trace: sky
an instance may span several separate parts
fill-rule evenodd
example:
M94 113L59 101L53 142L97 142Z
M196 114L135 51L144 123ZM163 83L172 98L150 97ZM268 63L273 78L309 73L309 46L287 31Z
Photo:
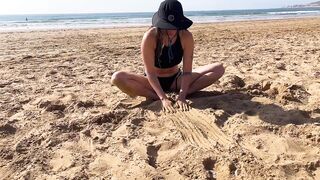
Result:
M100 13L123 12L155 12L158 8L159 5L162 0L0 0L0 14L45 14L68 13ZM290 5L310 3L317 0L180 0L185 11L217 10L244 9L254 9L273 8L284 7Z

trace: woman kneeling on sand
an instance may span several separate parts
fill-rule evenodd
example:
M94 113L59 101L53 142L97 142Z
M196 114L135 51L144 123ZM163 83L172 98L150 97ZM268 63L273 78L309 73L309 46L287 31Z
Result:
M163 110L167 112L174 112L173 102L167 98L165 92L175 92L179 93L176 103L180 109L184 111L190 109L186 100L186 96L209 86L219 79L224 73L224 67L219 63L211 64L192 70L192 66L194 46L193 34L187 30L193 23L193 22L184 16L182 6L180 2L176 0L165 0L160 5L159 9L154 15L152 19L152 26L144 35L141 46L142 56L145 68L145 76L140 75L128 72L120 71L114 73L111 80L113 84L132 97L137 96L142 96L148 99L161 100L163 106ZM183 61L182 71L178 66Z

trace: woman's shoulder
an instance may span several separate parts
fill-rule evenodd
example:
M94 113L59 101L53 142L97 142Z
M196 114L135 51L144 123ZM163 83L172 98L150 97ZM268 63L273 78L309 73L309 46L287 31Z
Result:
M179 33L181 41L183 48L185 48L187 46L194 45L194 41L193 36L191 32L187 30L180 30Z
M156 47L157 35L156 30L157 32L156 28L150 27L152 28L150 28L144 33L142 41L142 46L147 46L155 48Z
M179 33L180 37L184 39L193 39L193 37L192 33L188 30L180 30Z
M144 39L146 39L151 40L156 39L157 35L157 28L153 27L149 28L144 34Z

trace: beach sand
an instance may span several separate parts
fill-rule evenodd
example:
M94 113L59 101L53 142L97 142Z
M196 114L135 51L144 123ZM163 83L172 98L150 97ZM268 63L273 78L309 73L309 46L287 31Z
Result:
M132 99L110 84L110 77L117 70L127 70L143 75L143 66L140 54L140 43L144 32L149 27L78 30L64 30L28 32L0 33L0 179L159 179L320 179L320 18L196 24L190 30L194 35L196 45L194 57L194 67L215 62L223 62L226 68L226 72L219 82L189 97L193 107L192 111L167 114L160 112L160 101L151 102L141 98Z

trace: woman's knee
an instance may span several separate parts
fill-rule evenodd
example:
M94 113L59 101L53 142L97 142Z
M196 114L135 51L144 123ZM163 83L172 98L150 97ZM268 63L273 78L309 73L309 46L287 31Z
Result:
M225 69L222 63L215 63L213 69L212 67L212 72L218 76L219 76L219 78L223 76L225 72Z
M126 80L127 74L127 73L123 71L118 71L114 73L113 74L111 77L111 83L114 85L118 85L120 83L124 82L125 78Z

